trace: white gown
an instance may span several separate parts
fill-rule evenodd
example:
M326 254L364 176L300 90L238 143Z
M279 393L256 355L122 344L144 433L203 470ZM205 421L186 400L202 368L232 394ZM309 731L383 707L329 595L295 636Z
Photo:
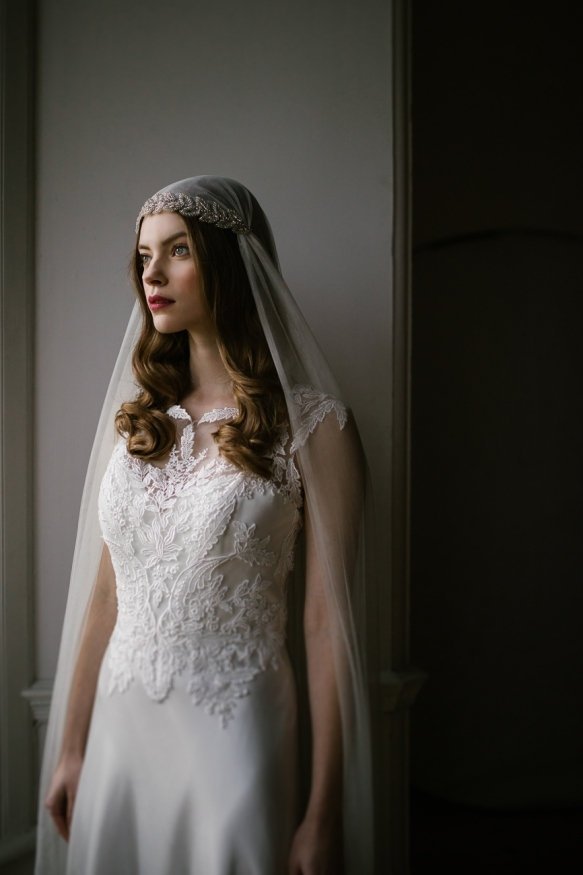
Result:
M177 420L177 441L165 466L144 462L128 454L123 437L116 445L101 485L99 511L103 537L109 548L116 577L119 614L102 663L83 768L74 809L67 864L67 875L281 875L285 873L291 840L298 821L296 689L286 647L286 581L293 562L294 545L302 518L302 493L300 477L285 434L273 449L273 475L269 480L243 472L213 452L212 423L232 417L233 408L209 411L196 424L178 404L166 412ZM330 404L311 417L313 424L330 411Z

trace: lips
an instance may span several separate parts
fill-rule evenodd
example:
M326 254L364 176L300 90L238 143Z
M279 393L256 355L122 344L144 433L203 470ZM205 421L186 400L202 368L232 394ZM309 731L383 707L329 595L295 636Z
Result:
M164 308L174 303L173 299L169 299L159 295L153 295L148 297L148 304L151 311L159 310Z

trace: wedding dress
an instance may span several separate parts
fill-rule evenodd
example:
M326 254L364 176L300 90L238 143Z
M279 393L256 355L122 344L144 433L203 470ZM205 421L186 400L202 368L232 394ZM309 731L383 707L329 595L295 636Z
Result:
M124 439L118 441L101 484L98 516L116 575L118 618L102 662L88 742L73 815L67 870L72 875L283 875L298 817L296 687L286 647L286 582L292 566L296 538L302 522L302 486L287 432L281 433L273 448L271 479L243 472L217 454L211 436L213 425L238 413L233 408L213 409L195 421L177 404L166 411L177 423L177 441L163 467L129 455ZM295 393L307 416L308 432L326 415L336 415L341 426L347 415L340 403L303 387Z

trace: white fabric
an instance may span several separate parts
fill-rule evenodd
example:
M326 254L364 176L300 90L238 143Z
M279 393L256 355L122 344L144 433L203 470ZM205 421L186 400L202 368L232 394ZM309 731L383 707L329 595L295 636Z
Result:
M252 872L262 875L283 871L269 866L289 839L290 814L296 805L297 777L289 727L295 725L287 658L281 646L281 602L273 588L268 596L274 617L261 631L251 623L248 634L240 637L232 657L243 674L224 680L229 667L226 651L197 634L185 645L184 631L197 632L182 619L165 644L180 643L163 655L153 636L157 623L132 625L144 586L122 590L128 576L117 557L116 576L121 609L102 670L73 824L71 859L86 845L81 835L94 837L98 845L90 856L106 853L109 805L126 805L120 798L131 789L135 805L123 809L142 818L138 833L141 855L151 851L160 875L182 871L160 861L172 843L216 856L216 868L206 868L197 862L183 870L203 875ZM282 543L277 518L298 505L289 492L283 512L281 492L301 473L305 507L309 512L329 614L342 716L344 772L343 823L346 875L372 873L372 803L369 724L361 648L364 637L362 531L365 465L354 420L339 400L340 394L323 357L280 274L271 231L262 210L247 189L230 179L198 177L173 184L162 191L202 198L237 214L250 232L237 237L265 334L285 393L291 429L287 451L293 451L293 469L281 453L274 470L281 486L254 487L253 497L237 498L229 526L218 535L217 548L233 551L236 530L241 543L266 539L265 552L275 552L270 544ZM123 471L118 502L132 505L131 513L138 514L140 503L132 490L123 492L133 469L132 487L146 500L137 460L122 463L123 444L114 449L113 416L121 401L133 397L130 358L139 320L137 306L132 315L100 419L85 488L41 778L36 875L55 875L66 871L67 846L57 836L42 803L59 756L68 692L86 610L98 564L100 545L97 497L109 461L108 477ZM238 825L222 859L215 841L229 828L228 811L218 814L223 780L244 788L247 770L236 772L245 748L228 741L239 718L252 752L251 766L261 769L264 753L270 763L249 802L250 811L276 803L283 813L266 838L244 818L242 808L232 813ZM201 464L201 475L194 473L196 450L193 442L183 449L178 480L190 495L181 512L188 516L195 505L203 515L210 511L194 487L207 465L219 478L209 483L208 500L253 479L229 468L221 484L220 461ZM116 774L120 764L102 754L102 739L107 726L125 754L121 797L105 776ZM200 739L208 764L217 763L220 774L211 777L212 768L197 780L188 781L194 760L184 756L190 739ZM166 726L173 746L169 770L185 769L176 788L161 776L159 743ZM168 815L161 818L148 805L160 780L160 793L169 792ZM205 795L213 813L203 821L215 838L199 843L202 826L196 814ZM151 777L135 737L139 727L145 741L154 747ZM154 601L166 592L159 568L141 579L145 587L157 585ZM92 807L99 802L105 821L104 833L91 827ZM101 520L106 541L115 527L104 511L102 490ZM270 525L260 529L263 501L271 501ZM143 549L140 566L146 567L159 531ZM228 577L227 594L242 581L234 571ZM273 756L261 746L264 731L273 741ZM107 863L82 872L114 872ZM281 710L261 707L261 695L266 703L281 702ZM176 532L167 544L184 550ZM227 685L217 697L212 681ZM148 472L154 480L165 475L151 467ZM124 729L123 708L134 731ZM149 519L150 535L161 524ZM282 771L272 767L275 761L288 764ZM286 522L289 541L295 524ZM148 526L137 535L148 539ZM239 695L247 683L251 693ZM219 626L228 619L220 613Z
M187 413L177 406L168 411L184 427L164 468L130 457L122 440L116 445L100 490L99 516L116 575L119 607L117 623L102 664L91 728L73 819L67 871L76 875L187 873L226 875L235 871L279 875L283 871L297 817L296 693L285 642L286 584L301 519L302 497L297 469L285 450L286 434L273 449L280 462L271 481L244 473L220 457L208 459L210 448L197 440L200 423L222 420L228 411L208 412L195 428Z

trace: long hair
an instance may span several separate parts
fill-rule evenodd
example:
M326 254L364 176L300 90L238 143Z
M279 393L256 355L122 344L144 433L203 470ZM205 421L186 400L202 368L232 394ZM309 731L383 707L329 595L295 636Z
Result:
M239 410L238 416L217 428L214 438L222 455L242 470L265 476L271 472L270 451L277 433L287 421L285 399L261 324L235 233L199 222L195 217L183 216L193 256L201 273L203 291L216 328L220 355L232 383ZM143 266L136 246L130 266L130 273L142 312L142 328L132 356L133 372L140 389L135 400L123 403L114 420L119 433L127 437L127 449L133 455L148 461L164 458L176 441L175 421L164 412L167 408L178 403L192 388L189 364L189 337L187 331L165 334L156 331L146 299L142 278Z

